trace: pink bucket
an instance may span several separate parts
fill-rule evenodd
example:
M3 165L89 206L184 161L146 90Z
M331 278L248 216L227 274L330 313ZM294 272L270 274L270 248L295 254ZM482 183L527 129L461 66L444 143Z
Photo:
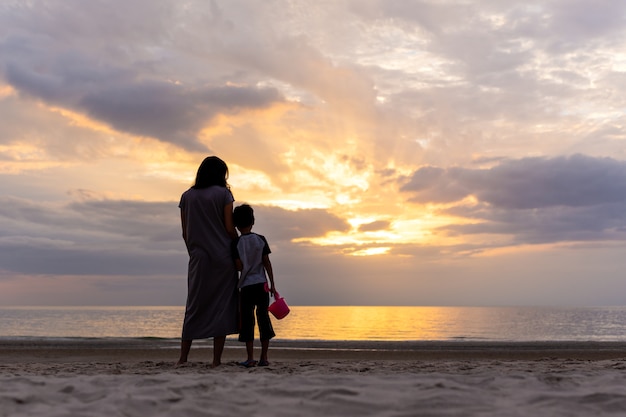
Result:
M279 292L274 293L275 300L268 308L269 312L273 314L276 319L281 319L288 315L290 310L287 304L284 299L285 298L280 297Z

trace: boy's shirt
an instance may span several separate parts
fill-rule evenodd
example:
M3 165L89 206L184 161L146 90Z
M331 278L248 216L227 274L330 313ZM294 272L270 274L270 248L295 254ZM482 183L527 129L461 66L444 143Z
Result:
M263 256L271 253L268 243L264 236L251 232L250 233L241 235L232 242L232 255L234 260L241 260L243 267L240 277L238 287L241 288L245 286L267 282L265 271L262 260Z

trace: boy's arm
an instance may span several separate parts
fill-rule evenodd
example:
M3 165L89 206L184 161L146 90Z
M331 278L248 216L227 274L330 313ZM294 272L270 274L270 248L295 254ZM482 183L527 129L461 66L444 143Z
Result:
M273 295L274 294L276 290L275 289L274 279L272 265L268 255L266 254L267 255L263 255L262 262L269 279L270 283L270 291Z

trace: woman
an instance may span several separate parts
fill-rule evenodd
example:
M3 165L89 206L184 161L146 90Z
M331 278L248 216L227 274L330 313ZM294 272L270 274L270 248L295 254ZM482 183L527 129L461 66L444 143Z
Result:
M237 275L230 251L231 241L237 237L232 218L234 198L227 183L228 171L226 163L216 156L206 157L199 167L194 185L182 195L180 203L183 238L189 254L188 281L188 293L182 333L180 357L177 366L186 363L193 340L212 337L214 341L213 367L220 365L226 336L238 332L238 321Z

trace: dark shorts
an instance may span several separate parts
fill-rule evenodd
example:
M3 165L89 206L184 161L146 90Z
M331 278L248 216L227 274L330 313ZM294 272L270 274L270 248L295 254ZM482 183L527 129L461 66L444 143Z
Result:
M269 294L265 291L263 283L246 286L241 288L240 297L241 327L238 340L242 342L248 342L254 340L255 312L256 307L256 319L258 323L260 338L262 340L269 340L275 336L268 312L269 300Z

